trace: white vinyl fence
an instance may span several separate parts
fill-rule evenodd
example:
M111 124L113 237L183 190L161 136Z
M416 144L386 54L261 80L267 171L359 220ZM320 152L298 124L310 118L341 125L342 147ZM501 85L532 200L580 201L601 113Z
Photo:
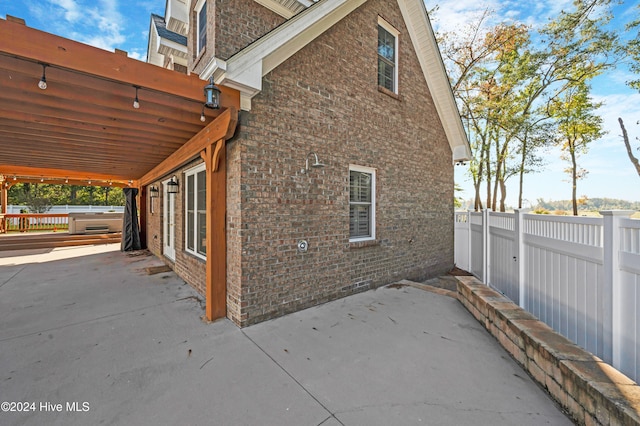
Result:
M631 219L629 211L602 211L602 218L537 215L517 211L513 213L497 213L486 210L480 213L457 211L455 225L455 266L468 271L488 285L496 289L563 335L612 365L636 381L640 381L640 220Z
M53 206L46 212L50 214L67 213L98 212L124 212L124 206L108 206L86 205L61 205L57 206ZM23 205L15 205L7 204L7 214L19 214L23 209L28 211L28 207Z

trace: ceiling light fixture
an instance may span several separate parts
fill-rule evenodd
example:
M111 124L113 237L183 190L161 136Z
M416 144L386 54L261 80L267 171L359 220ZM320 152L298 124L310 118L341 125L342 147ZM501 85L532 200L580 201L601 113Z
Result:
M43 69L43 73L41 78L39 82L38 83L38 87L43 90L47 89L46 74L46 69L47 65L46 64L42 64Z
M138 96L138 92L139 86L134 86L135 88L135 98L133 104L133 106L135 109L139 109L140 107Z
M204 107L205 109L204 105L203 105L201 114L200 119L201 122L205 122L206 121L206 117L204 111Z

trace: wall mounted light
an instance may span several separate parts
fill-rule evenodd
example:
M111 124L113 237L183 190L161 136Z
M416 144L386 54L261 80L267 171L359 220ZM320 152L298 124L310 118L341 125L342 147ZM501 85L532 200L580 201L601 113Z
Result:
M133 104L133 106L135 109L139 109L140 107L138 96L138 92L139 86L134 86L135 88L135 98Z
M310 167L315 168L320 168L325 166L325 164L321 163L316 153L315 152L311 152L306 156L305 168L301 170L302 175L309 171ZM314 161L310 166L309 162L309 159L312 155L314 159Z
M179 184L176 176L175 175L166 183L167 189L167 193L171 194L175 194L179 192Z
M209 83L204 88L205 102L205 106L212 109L220 109L220 95L221 91L214 83L213 74L210 78Z
M39 82L38 83L38 87L43 90L47 89L46 74L46 69L47 65L46 64L42 64L43 69L43 73L41 78Z
M155 198L159 197L159 190L157 187L153 186L152 185L149 189L149 193L151 198Z

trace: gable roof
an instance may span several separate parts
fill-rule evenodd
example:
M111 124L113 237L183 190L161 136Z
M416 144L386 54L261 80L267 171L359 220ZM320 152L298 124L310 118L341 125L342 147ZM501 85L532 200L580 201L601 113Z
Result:
M154 24L157 32L160 37L174 42L187 47L187 37L181 34L172 31L167 28L164 18L156 14L152 14L151 16L153 24Z
M365 2L367 0L322 0L298 13L287 21L225 61L214 57L205 67L201 73L202 79L213 75L216 83L239 90L241 94L241 107L245 110L251 110L251 98L262 90L262 78L267 74ZM471 156L469 144L446 72L424 4L422 0L397 0L424 75L452 151L452 160L456 162L469 160Z
M163 66L163 57L158 55L173 55L185 59L188 57L187 42L187 37L181 34L175 32L168 29L164 17L155 14L151 14L151 20L147 53L147 62L152 63L155 65Z

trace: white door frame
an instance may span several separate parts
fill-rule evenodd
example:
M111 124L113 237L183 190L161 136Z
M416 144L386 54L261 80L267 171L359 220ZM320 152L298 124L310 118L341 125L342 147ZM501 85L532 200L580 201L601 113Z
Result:
M170 179L162 182L163 190L163 216L162 214L163 222L163 255L175 262L175 226L176 222L175 209L175 194L171 194L167 192L167 184Z

